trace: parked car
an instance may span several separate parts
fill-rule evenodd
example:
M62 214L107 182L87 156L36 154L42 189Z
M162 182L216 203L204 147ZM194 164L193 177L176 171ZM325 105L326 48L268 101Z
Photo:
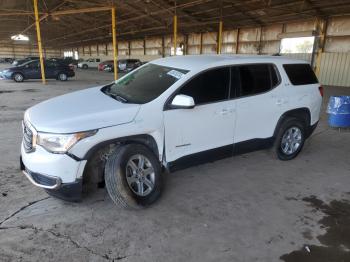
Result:
M4 57L6 58L0 58L0 63L12 63L13 62L13 58L8 58Z
M75 60L69 57L67 59L67 57L65 58L52 58L48 59L48 60L56 62L62 64L69 66L72 70L74 70L78 63L78 60Z
M41 75L40 60L35 60L33 61L29 61L21 65L14 67L8 68L0 72L0 79L14 80L16 82L22 82L28 79L41 79ZM49 60L45 60L45 77L48 79L55 79L65 81L70 77L75 77L75 72L67 65L63 64L56 61Z
M80 61L71 57L66 57L63 59L63 63L70 65L72 65L77 66L79 62Z
M99 64L101 61L101 59L99 58L92 58L88 59L84 61L78 63L78 68L86 69L91 68L97 68Z
M114 61L112 60L108 60L101 62L98 66L98 71L104 71L105 67L108 65L113 65Z
M31 57L27 57L23 59L17 59L12 62L13 67L14 66L17 66L25 63L29 61L38 60L41 58L34 56L29 56Z
M131 71L137 68L143 64L139 59L120 59L122 60L118 60L118 72L122 72L126 73ZM105 71L112 72L114 71L114 65L113 63L111 64L107 64L104 68Z
M83 180L105 181L107 191L114 202L125 207L141 207L149 205L159 198L162 188L162 169L171 171L197 164L259 149L272 148L273 155L282 160L290 160L296 157L302 149L305 141L316 127L319 120L323 91L309 64L304 61L283 57L261 56L186 56L165 58L153 61L133 71L116 81L103 87L91 88L54 98L30 108L25 112L23 126L23 142L21 148L21 166L24 173L32 183L47 190L52 195L67 199L79 199Z

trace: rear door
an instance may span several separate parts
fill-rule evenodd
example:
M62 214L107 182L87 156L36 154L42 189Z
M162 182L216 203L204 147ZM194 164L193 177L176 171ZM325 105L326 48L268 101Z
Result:
M235 100L229 100L230 67L212 69L196 76L176 92L176 94L191 96L195 102L195 107L191 109L166 109L164 112L165 136L166 157L169 163L184 156L192 155L201 152L205 152L214 149L219 150L214 152L216 154L232 155L233 151L233 138L235 115Z
M24 73L26 78L29 79L40 79L41 77L41 72L39 60L37 60L30 63L29 63L25 66Z
M322 97L319 90L320 85L316 76L309 64L305 63L306 64L284 64L283 67L290 82L291 83L289 87L290 91L288 92L290 104L289 102L290 109L299 108L309 108L311 115L311 122L308 124L313 124L319 120L320 111L322 102Z
M48 60L46 61L45 62L45 74L46 78L56 79L55 78L57 77L58 73L58 69L57 62L49 60Z
M278 120L285 110L285 104L287 103L287 99L285 96L284 88L281 84L281 79L276 66L272 64L249 64L232 67L232 87L235 87L235 90L231 92L231 97L235 97L237 102L237 113L234 140L235 144L240 142L263 138L268 138L272 137Z

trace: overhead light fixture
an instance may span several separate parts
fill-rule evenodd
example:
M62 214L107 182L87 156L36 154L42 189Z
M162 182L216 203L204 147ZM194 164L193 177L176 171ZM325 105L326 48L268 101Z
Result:
M29 37L21 34L19 34L11 36L11 39L17 41L29 41Z

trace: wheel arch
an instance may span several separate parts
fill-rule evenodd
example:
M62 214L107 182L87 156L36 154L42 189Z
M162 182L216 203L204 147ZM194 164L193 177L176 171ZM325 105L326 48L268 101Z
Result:
M107 140L99 143L90 148L85 155L81 159L75 156L70 154L70 156L78 161L84 160L87 161L84 169L83 176L83 180L89 184L95 184L104 181L104 171L106 160L105 156L107 156L115 151L117 147L121 145L132 144L132 143L144 145L146 147L154 153L157 159L159 159L159 155L158 146L155 139L151 135L145 134L137 135ZM115 146L115 148L111 150L111 146Z
M310 108L303 107L301 108L293 109L285 112L279 119L276 126L273 136L274 138L277 135L279 128L283 122L283 121L289 117L293 117L303 121L305 124L305 128L309 128L311 124L311 113L309 109Z
M16 71L12 73L11 78L14 79L15 74L21 74L23 77L23 79L26 79L26 77L24 73L20 71Z
M134 143L142 144L143 145L150 149L155 155L159 160L159 152L158 145L155 139L152 135L146 134L139 134L141 135L136 135L124 137L113 139L107 140L95 145L87 151L83 158L84 160L88 160L97 152L107 146L112 145L110 144L120 145Z

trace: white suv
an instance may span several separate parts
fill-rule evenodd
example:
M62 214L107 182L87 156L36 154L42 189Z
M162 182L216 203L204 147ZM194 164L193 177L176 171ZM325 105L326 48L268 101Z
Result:
M78 68L86 69L91 68L97 68L100 63L101 63L101 59L99 58L92 58L88 59L77 64Z
M159 197L162 189L162 170L173 170L259 149L272 147L275 155L282 160L290 160L297 156L304 144L318 123L322 98L322 89L310 66L305 62L282 57L258 56L184 56L160 59L144 65L107 86L91 88L57 97L38 104L25 112L23 124L24 135L21 150L21 166L24 173L32 183L47 190L51 194L64 199L76 200L80 198L83 183L105 185L112 200L125 207L137 207L149 205Z

